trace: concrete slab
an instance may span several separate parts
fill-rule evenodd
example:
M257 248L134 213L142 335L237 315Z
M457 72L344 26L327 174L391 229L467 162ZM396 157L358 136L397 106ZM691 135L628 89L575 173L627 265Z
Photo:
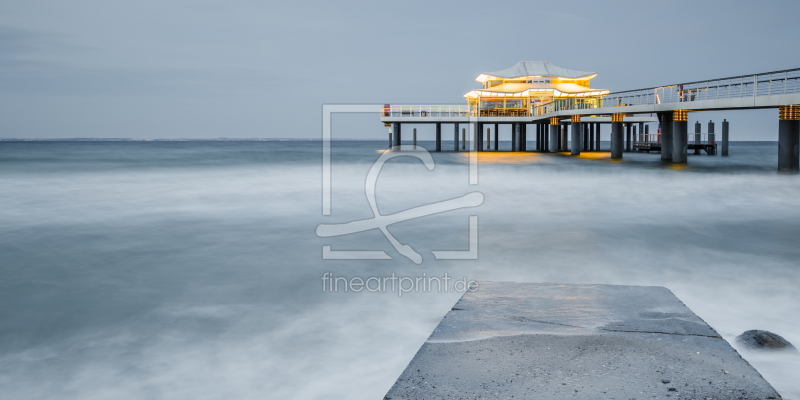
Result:
M481 282L478 290L464 295L443 319L387 394L386 399L673 399L781 399L780 395L716 332L664 287L600 285L572 285L496 282Z

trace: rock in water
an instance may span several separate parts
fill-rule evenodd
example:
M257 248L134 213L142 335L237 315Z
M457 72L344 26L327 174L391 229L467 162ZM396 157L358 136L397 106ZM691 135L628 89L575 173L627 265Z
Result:
M744 347L750 349L783 350L788 350L797 351L797 349L789 342L779 335L765 330L748 330L736 338L738 343Z

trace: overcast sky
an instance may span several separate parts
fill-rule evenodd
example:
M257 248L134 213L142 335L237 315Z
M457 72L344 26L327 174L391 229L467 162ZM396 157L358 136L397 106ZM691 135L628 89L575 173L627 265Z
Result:
M480 72L503 70L522 60L549 61L564 68L598 72L592 86L615 91L800 67L796 38L800 32L800 1L692 1L546 2L388 1L382 2L148 1L23 1L0 2L0 137L50 138L65 137L211 138L222 137L319 137L322 103L464 104L463 94L480 85L473 80ZM777 109L719 113L690 113L690 120L731 119L732 140L777 140ZM377 118L353 122L351 130L336 126L339 137L382 138L387 134Z

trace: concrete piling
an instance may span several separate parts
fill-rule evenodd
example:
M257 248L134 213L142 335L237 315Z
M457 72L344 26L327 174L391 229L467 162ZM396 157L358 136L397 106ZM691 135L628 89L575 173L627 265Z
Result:
M572 116L571 128L571 146L570 144L571 155L580 155L581 151L580 147L581 145L581 125L579 116Z
M641 122L639 124L639 131L638 129L639 136L637 142L644 142L646 137L644 136L645 130L644 124L645 123Z
M632 124L630 123L626 123L626 135L625 152L630 152L632 149L631 141L632 139Z
M778 171L796 173L800 171L800 106L796 105L780 106L779 123L779 138Z
M552 153L555 153L559 151L559 148L558 148L560 140L559 141L560 133L560 127L557 121L554 125L551 121L550 130L550 134L549 138L548 151Z
M710 120L708 124L708 140L709 144L716 144L715 132L715 128L714 124L712 120ZM716 154L717 153L713 154L716 155Z
M464 150L466 149L466 128L462 128L462 134L461 149Z
M498 151L499 147L498 143L499 137L499 124L495 124L494 126L495 130L494 149L496 151Z
M458 138L459 125L460 124L456 123L454 125L454 151L459 151L459 136Z
M729 147L728 149L729 143L729 123L725 118L722 123L722 137L721 156L728 156Z
M595 142L596 140L595 147L595 151L600 151L600 147L601 139L600 140L601 125L600 123L596 123L595 132Z
M435 141L436 139L435 150L437 152L441 152L441 144L442 140L441 129L441 123L436 123L436 136Z
M686 163L688 158L688 112L685 110L678 110L673 112L672 133L673 144L672 149L672 163Z
M701 144L701 124L697 120L695 126L694 144L697 146ZM701 150L699 147L695 147L694 152L695 155L699 155Z
M611 159L621 159L623 154L624 148L624 135L623 114L612 114L611 133Z
M392 146L395 147L399 147L401 144L401 124L396 122L397 123L393 123L392 130L393 137Z
M671 112L658 113L658 118L660 122L661 132L660 136L661 160L667 162L672 162L673 138L672 128L673 120L673 113Z

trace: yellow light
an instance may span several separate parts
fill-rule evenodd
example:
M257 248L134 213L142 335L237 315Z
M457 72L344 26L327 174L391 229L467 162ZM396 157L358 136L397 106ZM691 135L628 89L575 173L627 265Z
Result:
M487 79L488 81L489 76L484 74L480 74L475 80L481 83L484 83Z

